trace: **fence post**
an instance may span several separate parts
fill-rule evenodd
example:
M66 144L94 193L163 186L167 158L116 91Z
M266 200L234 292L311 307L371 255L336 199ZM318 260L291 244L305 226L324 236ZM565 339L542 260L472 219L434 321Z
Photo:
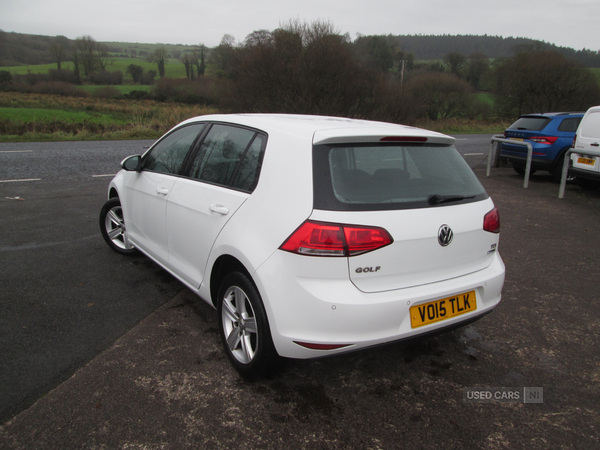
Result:
M575 149L571 148L566 153L564 156L563 166L562 170L561 179L559 190L558 199L562 199L564 196L566 186L566 182L568 175L568 169L571 152L572 154Z
M492 157L493 145L494 142L501 143L509 143L512 145L527 146L527 159L523 187L528 189L528 184L530 175L533 149L531 144L527 142L514 141L514 140L498 138L499 137L493 136L491 142L492 140L492 147L488 156L488 163L486 175L488 178L490 175L491 161ZM499 148L498 154L500 150Z

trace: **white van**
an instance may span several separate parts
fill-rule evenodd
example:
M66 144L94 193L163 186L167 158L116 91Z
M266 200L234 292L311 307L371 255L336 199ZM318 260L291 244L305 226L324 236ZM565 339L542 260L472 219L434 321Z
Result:
M593 106L585 114L577 130L573 144L573 148L575 152L571 154L571 167L569 167L569 176L575 176L579 185L586 189L597 189L600 185L600 106Z

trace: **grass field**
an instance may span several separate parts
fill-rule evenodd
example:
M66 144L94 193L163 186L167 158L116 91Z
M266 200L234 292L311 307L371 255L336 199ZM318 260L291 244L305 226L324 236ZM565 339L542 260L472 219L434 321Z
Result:
M128 56L135 55L140 58L142 58L153 52L160 47L164 47L170 54L187 53L199 49L199 45L168 44L156 43L152 44L146 43L134 43L112 42L98 42L101 44L105 45L109 48L109 52L117 56L123 54L127 54Z
M159 137L176 124L191 117L214 113L214 109L197 105L166 104L145 100L101 99L90 97L67 97L52 95L0 92L0 142L72 140L125 139L154 139Z
M131 75L126 71L129 65L134 64L143 67L145 72L152 70L158 72L157 63L148 62L146 59L123 57L110 57L106 70L110 72L115 71L121 71L124 76L124 80L132 81ZM49 70L58 68L56 64L44 64L42 65L19 66L5 67L0 67L0 70L6 70L15 75L25 75L29 73L48 73ZM165 76L171 78L186 78L185 66L177 59L170 58L165 65ZM74 67L72 62L64 62L61 66L63 69L72 70Z
M478 99L482 101L491 106L495 105L494 104L494 97L491 93L483 92L479 92L475 94L475 95Z
M31 122L59 122L82 123L86 122L108 124L108 123L123 124L130 123L123 117L120 118L111 114L85 111L68 111L60 109L19 108L0 107L0 119L6 121L18 121L26 123Z

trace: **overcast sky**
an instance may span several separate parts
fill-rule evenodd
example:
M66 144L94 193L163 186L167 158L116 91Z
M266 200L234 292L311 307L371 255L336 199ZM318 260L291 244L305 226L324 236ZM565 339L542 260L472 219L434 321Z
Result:
M251 32L262 29L273 30L293 18L308 23L318 19L331 22L341 34L349 33L353 40L358 32L363 35L378 34L464 34L530 38L577 49L600 50L598 27L600 20L600 0L319 0L93 0L0 0L0 29L4 31L54 36L63 35L71 39L88 34L98 41L183 44L204 44L211 48L218 45L224 34L233 35L239 43Z

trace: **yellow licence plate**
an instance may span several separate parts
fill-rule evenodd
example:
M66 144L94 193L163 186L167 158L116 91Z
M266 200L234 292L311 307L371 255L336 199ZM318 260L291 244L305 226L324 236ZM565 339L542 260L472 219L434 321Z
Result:
M412 329L418 327L441 321L473 311L477 310L475 290L465 293L420 305L416 305L410 308L411 322Z
M511 140L522 142L525 140L521 138L517 138L511 137L508 139Z
M593 159L586 158L582 157L579 157L577 161L579 163L593 166L595 164L595 160Z

